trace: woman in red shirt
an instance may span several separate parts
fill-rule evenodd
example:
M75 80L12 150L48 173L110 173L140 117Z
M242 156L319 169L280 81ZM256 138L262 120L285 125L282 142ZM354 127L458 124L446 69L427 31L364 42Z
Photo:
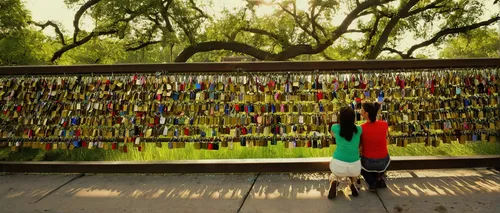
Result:
M386 186L385 182L382 177L390 162L390 157L388 153L387 145L388 123L384 121L377 121L377 114L381 105L377 103L363 103L361 111L361 115L368 121L361 125L362 129L361 142L361 159L362 169L361 174L369 186L369 191L376 192L377 188L385 188Z

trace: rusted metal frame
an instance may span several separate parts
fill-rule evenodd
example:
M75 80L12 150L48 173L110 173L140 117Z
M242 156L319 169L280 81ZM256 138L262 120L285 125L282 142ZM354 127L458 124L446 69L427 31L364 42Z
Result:
M189 72L200 73L232 73L236 70L243 70L246 72L283 72L318 71L365 70L412 69L429 69L452 68L471 68L500 67L500 58L479 58L477 59L441 59L437 60L433 59L411 60L375 60L353 61L320 61L298 62L254 62L232 63L184 63L162 64L126 64L104 65L87 65L65 66L20 66L0 67L0 75L54 75L77 74L132 73L154 73L160 71L172 73L185 73Z
M8 173L24 172L31 173L237 173L260 172L325 172L329 171L329 162L331 158L312 158L307 159L252 159L230 160L198 160L176 161L136 162L115 162L111 161L85 162L0 162L1 171ZM440 169L461 168L472 168L483 167L496 168L500 167L500 155L493 155L489 156L453 157L393 157L388 170Z

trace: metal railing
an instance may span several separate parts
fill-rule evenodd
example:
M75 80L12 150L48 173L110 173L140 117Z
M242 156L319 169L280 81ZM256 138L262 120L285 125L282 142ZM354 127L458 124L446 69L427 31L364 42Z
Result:
M459 68L489 68L500 67L500 58L481 58L477 59L418 60L383 60L349 61L294 62L207 63L144 64L89 65L63 66L24 66L0 67L0 75L35 75L96 74L115 73L119 74L136 73L154 73L158 72L171 73L232 73L236 71L255 72L284 72L317 71L389 70L398 69L436 69ZM328 171L329 158L315 158L311 159L255 159L233 160L173 161L149 162L18 162L0 162L1 172L36 172L59 173L75 172L98 173L161 173L220 172L224 173L243 172L303 172ZM403 169L428 169L482 167L500 167L500 154L490 156L452 157L393 157L390 169L396 170Z

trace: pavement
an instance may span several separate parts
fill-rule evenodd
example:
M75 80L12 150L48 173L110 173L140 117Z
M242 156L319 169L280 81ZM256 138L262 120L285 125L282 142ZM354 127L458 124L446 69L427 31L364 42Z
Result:
M352 197L348 188L340 191L334 200L328 200L329 173L279 173L219 174L165 174L159 175L143 174L0 174L0 213L72 213L95 212L199 212L207 213L217 212L243 213L292 212L353 212L396 213L405 212L426 213L469 212L496 213L500 212L500 174L497 170L481 169L457 169L453 170L388 171L388 188L380 190L376 194L366 191L367 187L363 184L359 197Z

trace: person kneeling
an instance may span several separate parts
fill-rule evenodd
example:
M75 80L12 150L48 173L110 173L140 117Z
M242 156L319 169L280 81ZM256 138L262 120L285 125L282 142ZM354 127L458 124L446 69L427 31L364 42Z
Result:
M336 195L338 186L340 182L339 181L343 178L349 177L351 181L350 187L353 195L355 197L359 195L358 189L355 185L357 178L360 174L361 170L361 164L359 156L359 149L360 139L362 132L362 127L355 125L355 114L352 108L346 107L341 109L339 118L340 124L334 124L331 129L333 135L336 139L336 148L330 163L330 169L335 177L331 183L328 198L333 199Z
M364 103L362 106L361 115L368 121L361 125L363 133L361 137L361 152L362 156L361 159L362 169L361 173L365 180L369 186L369 191L376 192L378 188L385 188L386 184L383 178L383 175L390 163L390 157L388 153L387 145L388 123L384 121L377 121L377 114L381 105L378 103Z

